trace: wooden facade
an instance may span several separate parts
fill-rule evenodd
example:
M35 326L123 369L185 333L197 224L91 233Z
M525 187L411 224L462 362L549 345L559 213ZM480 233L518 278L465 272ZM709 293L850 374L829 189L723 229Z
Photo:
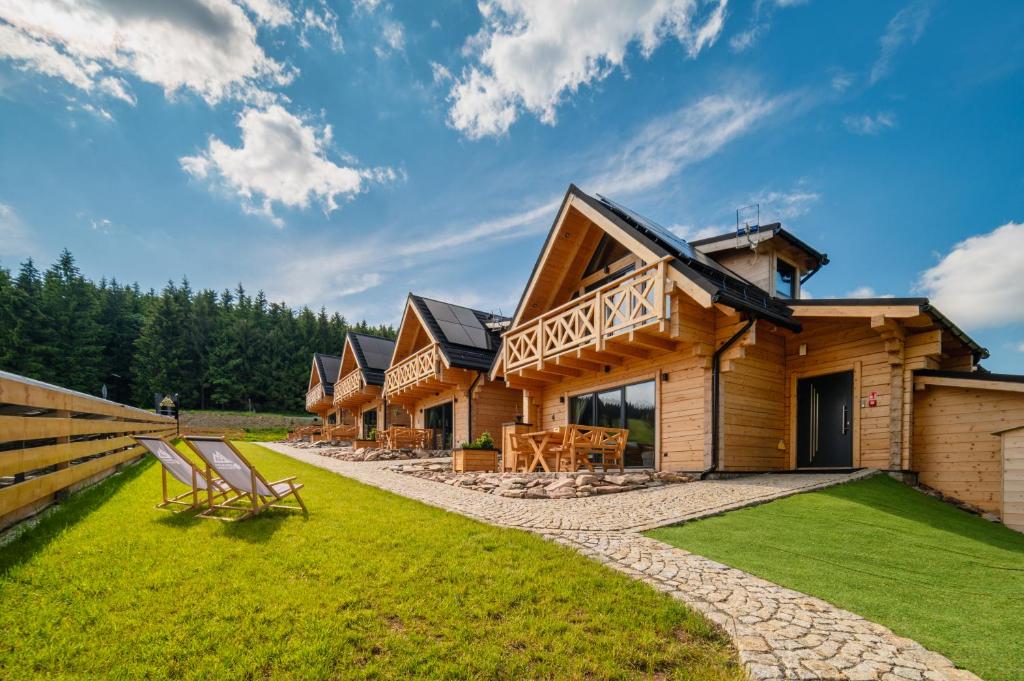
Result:
M324 427L320 439L330 439L330 427L344 425L351 425L351 421L346 418L347 413L337 408L334 403L334 388L337 381L340 362L340 357L315 352L312 361L306 396L306 410L316 415L322 420Z
M838 467L870 467L902 473L919 473L922 482L984 509L999 513L1003 482L999 427L1024 426L1024 400L1002 382L990 387L978 381L977 362L988 354L923 299L800 300L801 283L829 260L775 224L753 235L732 235L685 244L629 210L571 187L560 209L503 342L491 375L522 391L524 420L543 430L579 422L580 414L614 420L621 399L623 425L630 421L629 386L639 385L654 399L653 437L640 419L655 456L642 462L666 471L741 472L837 467L836 458L814 457L822 448L816 426L808 431L804 392L828 402L828 381L846 387L840 413L827 415L841 424L840 443L850 451ZM973 376L970 394L946 395L933 387L923 391L918 376L937 371ZM591 394L597 406L587 413Z
M334 387L333 405L343 419L355 426L357 439L370 439L372 430L377 431L393 426L411 426L410 414L399 404L388 404L383 395L384 373L389 366L395 343L390 339L349 332L346 337L339 368L339 377ZM381 351L386 349L390 351L385 361Z
M502 379L488 377L487 370L492 363L499 341L496 332L487 329L483 340L493 343L493 348L463 346L446 337L432 310L453 309L466 318L470 314L479 319L487 319L485 313L409 295L390 366L386 371L382 393L389 403L402 406L410 415L413 427L434 429L438 448L447 448L476 438L488 431L497 440L503 423L514 420L520 412L522 401L520 392L505 385ZM434 416L442 414L446 422L440 425Z

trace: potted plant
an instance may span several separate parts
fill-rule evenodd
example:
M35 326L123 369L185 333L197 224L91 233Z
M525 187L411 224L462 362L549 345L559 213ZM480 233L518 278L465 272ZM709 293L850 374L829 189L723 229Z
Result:
M452 464L454 472L495 472L499 470L500 449L496 448L491 434L485 431L477 438L471 442L465 441L452 451L453 459Z

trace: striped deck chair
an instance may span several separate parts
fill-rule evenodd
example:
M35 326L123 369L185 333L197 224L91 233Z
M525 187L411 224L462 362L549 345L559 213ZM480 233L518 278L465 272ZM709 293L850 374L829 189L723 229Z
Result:
M215 471L235 494L219 503L210 502L209 508L199 516L228 521L241 520L255 515L268 508L279 508L291 510L300 510L308 516L308 511L298 492L304 485L295 483L296 477L292 476L275 482L269 482L251 465L240 451L230 442L218 437L185 437L186 444L204 461L208 470ZM240 511L243 515L236 517L225 517L216 515L217 510L230 511ZM292 495L299 506L280 503Z
M135 440L152 454L161 464L163 502L157 504L156 508L167 508L173 505L183 506L187 509L195 509L212 500L226 496L231 489L223 480L211 477L202 471L179 451L166 439L149 436L135 436ZM168 473L181 483L189 487L189 490L173 497L168 497ZM191 496L190 502L184 500Z

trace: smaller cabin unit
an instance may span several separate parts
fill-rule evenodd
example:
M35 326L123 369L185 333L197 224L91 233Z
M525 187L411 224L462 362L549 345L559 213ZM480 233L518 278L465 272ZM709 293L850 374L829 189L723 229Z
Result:
M941 432L940 421L969 407L938 407L938 387L927 372L951 372L959 377L983 378L978 362L989 354L924 299L800 299L802 284L830 260L776 223L690 243L622 205L569 187L509 327L503 332L501 351L490 375L523 392L522 417L535 431L573 424L629 428L626 466L706 473L831 469L870 467L919 476L923 483L997 514L1000 507L999 429L1024 425L1019 383L973 381L975 411L985 404L996 414L980 426L965 422Z
M497 443L500 438L502 424L513 421L521 414L522 396L520 391L506 386L503 378L489 378L488 372L495 360L500 344L500 332L509 323L506 318L448 303L409 294L390 365L385 374L383 396L391 404L403 406L412 417L412 427L431 429L434 437L433 448L449 449L464 441L476 439L484 432L489 432Z
M404 407L398 404L388 404L383 395L385 375L394 353L395 341L387 338L352 332L347 332L340 364L339 376L334 386L333 397L334 407L342 413L347 421L355 425L358 438L367 439L376 431L395 426L411 426L411 419Z
M314 353L306 397L306 411L312 413L321 418L325 425L337 425L341 423L340 416L333 402L334 386L337 380L340 363L340 357L318 353Z

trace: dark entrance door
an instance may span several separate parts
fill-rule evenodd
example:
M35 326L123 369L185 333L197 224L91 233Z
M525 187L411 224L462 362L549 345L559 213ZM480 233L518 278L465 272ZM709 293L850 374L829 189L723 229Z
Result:
M448 402L443 404L425 409L424 414L424 427L433 430L435 442L433 446L437 449L452 449L453 402Z
M375 431L377 428L377 409L375 408L362 412L362 438L369 438L371 431Z
M797 465L802 468L841 467L851 467L853 447L852 429L853 421L853 371L833 374L798 380L797 389L798 413L797 432Z

